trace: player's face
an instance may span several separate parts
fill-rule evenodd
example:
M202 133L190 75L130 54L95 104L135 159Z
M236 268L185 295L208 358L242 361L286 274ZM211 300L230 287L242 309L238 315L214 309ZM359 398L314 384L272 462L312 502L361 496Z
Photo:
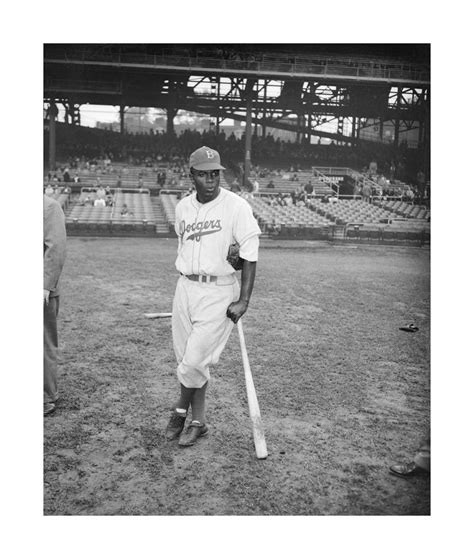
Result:
M220 170L212 170L204 171L193 169L190 176L191 176L197 192L197 198L199 202L204 204L213 200L218 196L220 188L219 189L220 179Z

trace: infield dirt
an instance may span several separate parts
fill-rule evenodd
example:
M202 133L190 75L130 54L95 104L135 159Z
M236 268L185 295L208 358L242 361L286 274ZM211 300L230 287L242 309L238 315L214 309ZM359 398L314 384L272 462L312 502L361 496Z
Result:
M179 448L176 442L166 444L163 434L178 388L169 319L148 320L143 313L170 312L177 275L174 266L176 239L69 238L59 315L60 355L60 401L55 414L44 419L44 515L430 515L430 478L404 480L388 475L389 465L410 460L420 440L429 432L430 402L430 256L428 248L361 246L334 246L322 242L272 249L268 241L261 249L253 298L243 321L248 352L266 435L269 457L261 462L255 457L238 336L235 328L218 366L212 370L208 397L209 436L190 448ZM401 332L398 327L414 322L420 329L414 333Z

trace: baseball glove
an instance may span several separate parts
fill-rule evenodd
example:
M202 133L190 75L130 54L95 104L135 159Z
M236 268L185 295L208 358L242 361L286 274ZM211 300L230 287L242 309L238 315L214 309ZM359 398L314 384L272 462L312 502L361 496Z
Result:
M238 243L233 243L235 244L230 245L228 253L227 259L231 265L232 265L235 270L241 270L243 267L243 260L239 255L239 249L240 247Z

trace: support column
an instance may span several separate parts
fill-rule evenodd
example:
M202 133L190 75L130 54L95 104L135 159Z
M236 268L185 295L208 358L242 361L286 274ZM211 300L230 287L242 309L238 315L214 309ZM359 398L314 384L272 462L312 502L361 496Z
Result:
M400 110L400 106L402 98L402 89L399 87L397 90L397 98L396 107L397 115L394 124L394 149L396 153L398 151L399 143L400 117L399 119Z
M424 127L423 150L423 170L425 174L426 179L430 180L430 120L430 93L428 89L427 94L426 105L424 113Z
M54 171L56 167L56 131L55 124L58 111L54 101L51 100L49 108L49 170Z
M220 132L220 120L218 115L216 118L216 129L215 127L216 136L218 136ZM218 77L217 88L217 99L220 106L220 77Z
M124 120L125 107L121 104L119 108L120 122L120 134L123 135L125 131Z
M340 117L342 116L338 117L338 122L337 131L338 135L342 136L344 133L344 117ZM342 145L342 141L341 140L337 140L337 145Z
M394 148L397 152L398 149L399 143L399 138L400 120L397 118L396 118L394 126Z
M418 143L418 149L422 149L424 142L424 124L422 120L420 118L419 124Z
M178 110L173 107L167 107L167 134L174 135L175 131L174 130L174 118L177 114Z
M255 83L255 79L248 79L247 82L245 91L246 95L246 126L245 147L244 170L243 186L246 187L248 179L250 175L251 155L252 124L252 116L253 94L253 88Z
M356 132L357 128L356 124L357 118L358 117L354 116L352 118L352 127L351 131L352 141L352 146L354 146L356 142L355 140L356 138Z
M383 136L384 122L382 118L380 118L379 131L379 137L381 142L383 142Z

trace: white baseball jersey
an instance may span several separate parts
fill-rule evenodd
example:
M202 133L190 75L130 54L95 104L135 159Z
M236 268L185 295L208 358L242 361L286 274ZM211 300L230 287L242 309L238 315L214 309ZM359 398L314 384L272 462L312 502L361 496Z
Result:
M219 194L213 201L203 204L198 201L195 193L181 200L176 207L175 230L178 236L178 256L176 260L176 267L178 271L185 275L195 274L221 276L232 274L236 271L227 260L229 246L235 242L239 243L240 247L239 253L242 258L249 261L258 261L258 236L262 233L247 201L234 193L221 188Z

